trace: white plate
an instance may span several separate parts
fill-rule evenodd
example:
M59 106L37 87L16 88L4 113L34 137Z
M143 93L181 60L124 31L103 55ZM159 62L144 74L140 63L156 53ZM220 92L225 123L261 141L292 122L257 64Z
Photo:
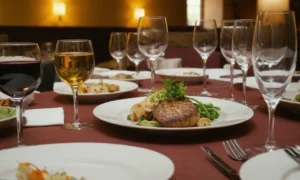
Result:
M224 81L228 81L229 83L230 79L230 69L218 68L209 68L205 70L207 71L205 72L209 75L209 79L219 80ZM238 69L234 69L234 75L241 75L242 71ZM228 78L225 78L221 76L228 76ZM234 82L236 79L238 78L234 78Z
M17 116L13 116L11 117L0 119L0 129L2 127L6 127L10 125L16 123L14 121L16 117ZM0 109L3 108L7 108L14 109L16 108L10 107L0 107Z
M204 78L203 74L203 70L200 68L173 68L169 69L160 69L155 71L155 74L159 75L160 77L164 79L166 78L170 79L174 81L182 81L186 83L198 82L202 82ZM200 75L187 75L183 73L187 73L190 72L198 73Z
M95 67L94 69L94 73L100 73L109 71L111 70L107 68L103 68Z
M221 109L220 115L218 119L214 120L210 126L200 127L171 128L161 127L151 127L137 126L134 122L127 120L127 116L130 112L131 107L135 104L141 102L145 97L132 98L120 100L113 101L102 104L98 106L93 110L93 114L99 119L108 123L133 128L154 130L163 131L171 131L178 130L182 131L189 130L198 130L218 128L239 124L244 122L250 119L254 114L252 109L246 106L239 103L234 102L221 99L204 97L196 97L190 96L204 103L212 103L216 106L220 107Z
M79 102L97 102L101 101L101 102L115 99L119 97L125 93L136 90L139 87L136 83L124 81L116 80L104 79L103 82L106 83L118 85L120 88L120 90L115 92L105 93L80 93L78 94L78 98ZM58 94L65 95L72 97L72 92L70 86L63 82L56 82L55 81L53 90ZM100 79L90 79L85 82L86 83L96 83L100 82Z
M113 144L91 143L68 143L64 144L56 144L32 146L3 150L0 151L0 175L1 179L15 179L15 172L19 162L30 162L42 169L46 167L49 172L62 171L62 170L77 178L84 177L88 180L99 180L103 179L118 180L139 180L143 179L147 180L158 179L167 179L171 177L174 171L174 166L171 160L165 156L152 150L130 146Z
M258 86L256 80L254 76L249 76L248 78L247 76L246 82L246 86L251 88L258 89L260 88Z
M280 104L288 108L294 112L296 113L300 113L300 102L297 102L293 101L296 95L300 94L300 83L290 83L280 102ZM288 99L292 99L293 100L288 100Z
M300 166L293 160L281 149L282 150L278 150L271 152L262 154L252 158L244 163L241 168L239 173L242 180L299 180L300 178Z
M139 83L143 80L150 79L151 77L151 72L149 71L140 71L138 75L137 76L135 71L119 70L111 70L109 71L99 73L95 72L93 74L94 79L95 78L106 78L110 79L117 74L124 73L124 74L133 75L133 78L129 79L119 79L122 80L129 81L137 83Z

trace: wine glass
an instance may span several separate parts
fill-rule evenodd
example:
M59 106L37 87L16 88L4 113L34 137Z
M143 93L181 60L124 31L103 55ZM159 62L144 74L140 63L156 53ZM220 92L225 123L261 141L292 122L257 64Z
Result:
M22 106L24 98L34 92L42 81L42 70L41 55L39 47L37 43L0 43L0 91L12 98L16 106L17 134L17 147L24 146L23 141L23 129L22 131L23 123L23 106Z
M162 55L165 51L168 45L168 29L166 17L158 16L144 16L139 19L138 28L138 45L139 49L145 56L149 58L150 62L151 76L151 87L150 91L154 90L154 78L155 64L155 60Z
M92 44L90 40L78 39L70 40L58 40L56 45L55 54L55 59L54 63L56 72L60 79L67 84L70 85L73 93L74 111L74 119L69 123L65 123L63 126L64 128L69 129L81 130L83 128L87 128L92 126L92 124L87 123L79 121L78 112L78 98L77 100L78 93L78 89L80 85L90 78L93 72L95 64Z
M268 107L269 120L267 134L267 139L265 145L248 148L247 151L255 155L264 152L268 152L277 149L274 134L274 128L275 110L285 91L291 80L295 70L297 57L297 34L294 11L266 11L258 14L254 33L252 53L252 59L255 78L261 93Z
M230 98L225 98L232 101L235 101L233 91L233 83L234 71L235 59L233 58L232 51L232 36L234 24L234 20L223 20L223 22L220 35L220 48L223 55L226 60L226 61L230 63Z
M243 77L243 99L242 103L254 109L258 108L258 106L256 105L251 105L247 103L246 92L246 81L248 69L251 67L252 63L251 59L252 57L252 46L253 36L255 24L255 20L253 19L240 19L234 21L234 26L232 38L232 50L233 56L240 68L241 68Z
M129 60L135 64L135 68L137 76L139 73L139 67L138 67L140 63L141 62L145 59L145 55L139 50L138 45L138 36L137 32L132 32L128 33L126 49L126 53Z
M201 57L203 61L203 75L204 77L203 88L200 94L200 95L205 96L213 96L216 94L213 94L207 91L206 86L207 79L206 76L206 67L207 61L210 55L216 50L218 43L217 35L216 24L215 20L206 20L202 19L200 20L196 20L195 23L193 35L193 46L194 48Z
M123 64L122 58L123 60L126 55L126 44L127 34L124 32L114 32L110 34L109 49L110 54L117 62L119 66L119 70L122 70L123 65L122 62Z

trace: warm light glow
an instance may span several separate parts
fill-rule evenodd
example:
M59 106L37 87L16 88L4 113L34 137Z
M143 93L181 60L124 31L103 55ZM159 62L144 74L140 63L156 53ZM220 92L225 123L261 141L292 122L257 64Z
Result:
M66 13L66 6L64 2L54 2L53 5L53 14L56 15L65 15Z
M137 8L135 9L134 10L134 17L135 19L139 19L141 17L145 16L145 10L141 8Z
M257 3L257 12L266 11L274 11L289 10L289 0L258 0Z

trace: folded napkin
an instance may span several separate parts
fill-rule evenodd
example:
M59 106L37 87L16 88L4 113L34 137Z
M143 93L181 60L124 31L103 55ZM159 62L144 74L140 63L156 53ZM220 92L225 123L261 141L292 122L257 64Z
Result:
M58 107L60 108L47 108L39 109L25 110L25 111L23 115L25 120L24 125L25 126L43 126L60 125L64 124L64 112L62 107Z

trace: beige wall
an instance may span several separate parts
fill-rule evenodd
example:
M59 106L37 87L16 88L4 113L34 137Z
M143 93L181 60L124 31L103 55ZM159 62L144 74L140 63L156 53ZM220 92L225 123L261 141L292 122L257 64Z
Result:
M289 0L257 0L257 12L273 10L289 10Z
M54 16L52 12L52 3L56 0L0 0L0 25L15 26L26 26L24 25L33 26L86 26L84 27L97 26L132 27L136 27L137 23L133 13L134 8L145 8L145 15L157 15L166 16L170 26L181 26L186 24L186 4L185 0L62 0L66 5L66 15L62 17L62 21L59 21L57 16Z
M203 12L204 19L215 19L217 24L217 27L221 27L222 26L223 14L223 0L203 0L204 10L204 14Z

